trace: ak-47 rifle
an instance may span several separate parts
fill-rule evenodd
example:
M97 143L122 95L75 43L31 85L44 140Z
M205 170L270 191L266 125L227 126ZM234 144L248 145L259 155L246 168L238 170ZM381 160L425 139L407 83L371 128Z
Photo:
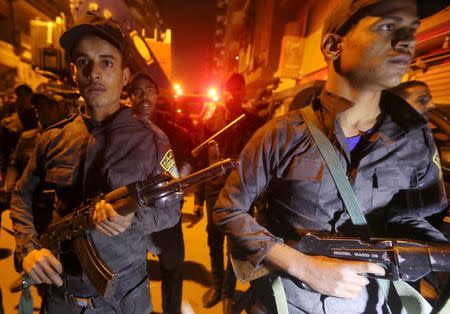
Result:
M91 238L90 232L95 226L92 220L95 204L102 199L111 204L119 215L126 215L136 211L139 207L152 205L157 201L173 193L180 193L186 187L206 181L225 174L231 168L237 166L237 161L227 159L180 179L172 179L169 175L165 174L123 186L105 195L100 196L89 202L89 205L83 206L51 223L39 238L41 246L58 253L60 241L73 240L76 254L85 273L98 292L107 299L114 296L117 286L118 274L113 272L100 257ZM28 276L24 275L10 287L10 291L19 291L33 284Z
M358 238L320 237L310 234L306 234L300 241L293 245L293 247L303 253L310 255L316 255L342 259L363 261L376 263L382 265L386 270L386 275L380 278L396 281L400 280L407 281L416 281L431 272L450 272L450 243L428 243L405 239L394 239L376 238L365 241ZM368 277L374 277L372 274Z
M306 234L301 240L290 245L295 249L307 255L324 256L341 259L371 262L379 264L385 268L386 272L385 276L365 275L371 278L379 278L391 280L415 281L425 276L431 272L450 272L450 243L428 243L405 239L396 239L376 238L365 241L358 238L328 237L321 237L311 234ZM231 262L237 277L244 283L266 275L272 270L267 267L263 266L256 269L249 261L231 258ZM250 293L248 289L235 304L235 308L238 312L246 307ZM442 303L447 302L445 294L442 299Z
M382 277L369 274L366 277L387 279L395 281L401 280L406 281L415 281L425 276L431 272L450 272L450 243L428 243L407 239L398 239L374 238L367 241L356 238L330 237L321 237L311 234L307 234L299 241L289 245L295 249L307 255L324 256L341 259L363 261L375 263L379 264L386 269L386 274ZM245 283L265 275L271 271L265 266L256 269L248 261L239 259L232 259L232 264L238 279Z

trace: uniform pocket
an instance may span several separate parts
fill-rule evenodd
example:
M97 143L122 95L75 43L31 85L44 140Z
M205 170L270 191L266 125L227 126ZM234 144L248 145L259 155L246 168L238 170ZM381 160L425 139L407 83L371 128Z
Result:
M318 219L316 213L318 206L318 199L324 175L324 164L321 160L317 160L298 157L293 159L285 171L284 175L277 179L275 183L271 184L271 194L276 202L289 210L289 212L295 211L298 215L302 215L304 219L309 219L314 220Z
M376 208L386 206L399 191L409 189L417 184L417 174L414 167L406 166L401 166L397 167L381 167L375 169L373 177L373 185L372 208Z
M304 158L300 158L296 157L290 165L286 174L286 179L297 180L305 180L309 181L318 182L322 180L324 172L324 164L320 161Z
M45 181L49 183L53 183L58 186L70 186L73 184L74 168L73 166L60 165L56 165L46 170Z

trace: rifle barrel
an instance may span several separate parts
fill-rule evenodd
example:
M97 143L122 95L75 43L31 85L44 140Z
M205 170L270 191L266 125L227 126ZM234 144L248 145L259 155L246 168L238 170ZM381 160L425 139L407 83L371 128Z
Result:
M246 114L243 114L228 124L223 128L217 132L191 151L192 156L197 156L201 151L207 147L209 142L215 140L229 129L231 128L245 118Z
M174 179L170 181L164 186L156 190L150 189L150 191L146 191L144 190L139 193L145 203L149 203L153 200L163 197L174 192L181 191L185 188L197 184L202 183L211 179L225 174L229 170L237 166L239 162L230 158L221 161L216 163L208 167L198 171L183 178L178 179Z

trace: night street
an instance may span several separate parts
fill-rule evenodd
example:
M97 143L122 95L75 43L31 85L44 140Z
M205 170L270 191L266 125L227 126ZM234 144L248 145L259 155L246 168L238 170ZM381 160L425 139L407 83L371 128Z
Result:
M185 314L200 313L227 314L254 313L362 314L367 313L450 314L450 0L94 0L0 0L0 314ZM252 283L241 283L237 276Z

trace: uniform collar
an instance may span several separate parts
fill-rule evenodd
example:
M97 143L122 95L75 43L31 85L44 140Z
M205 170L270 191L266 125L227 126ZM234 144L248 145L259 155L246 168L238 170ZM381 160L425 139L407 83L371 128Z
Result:
M380 105L381 112L400 128L406 133L410 133L427 126L427 120L402 98L387 91L383 91L381 96ZM383 127L383 124L380 126Z
M112 114L102 121L100 122L90 117L83 114L82 117L85 123L88 127L90 129L96 128L99 127L106 127L110 125L116 121L121 120L122 116L126 115L127 111L129 116L131 116L131 112L130 108L124 107L120 107L117 111Z
M381 130L387 127L391 130L392 126L391 123L393 123L405 133L411 133L426 126L427 122L424 117L420 114L402 98L387 91L382 91L380 99L380 104L381 116L378 124L376 128ZM313 100L313 104L315 111L320 107L322 114L322 121L326 130L334 130L335 119L337 114L350 108L353 103L349 100L343 97L330 93L324 89L321 94L318 100Z
M380 107L381 113L376 124L368 138L366 139L367 143L363 149L363 153L366 154L379 148L388 146L408 134L427 126L427 121L412 107L400 97L383 90L380 100ZM337 114L350 108L353 103L347 99L331 93L324 89L319 97L313 100L312 104L322 124L322 129L330 140L335 146L338 142L348 160L350 160L350 153L348 150L346 138L341 128L336 119Z

